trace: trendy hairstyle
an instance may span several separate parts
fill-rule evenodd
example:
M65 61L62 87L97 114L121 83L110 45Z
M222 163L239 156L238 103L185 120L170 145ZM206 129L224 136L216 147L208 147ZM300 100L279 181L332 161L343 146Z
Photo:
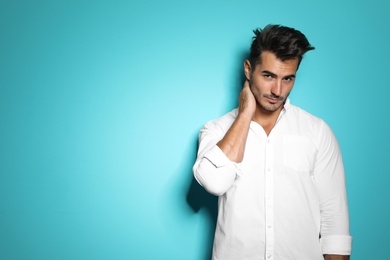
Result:
M305 35L299 31L289 27L278 25L274 25L270 24L262 29L257 29L253 31L255 35L251 46L249 60L252 65L252 70L254 70L256 65L262 62L261 57L262 51L269 51L275 54L277 58L283 61L298 58L298 67L304 55L307 51L316 49L312 46L311 46Z

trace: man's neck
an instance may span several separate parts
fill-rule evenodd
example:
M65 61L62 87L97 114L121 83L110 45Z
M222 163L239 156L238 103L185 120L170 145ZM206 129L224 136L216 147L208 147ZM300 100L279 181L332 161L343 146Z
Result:
M255 114L252 120L262 126L267 135L267 137L274 127L279 116L283 108L283 106L282 105L279 109L273 112L267 111L260 107L257 107Z

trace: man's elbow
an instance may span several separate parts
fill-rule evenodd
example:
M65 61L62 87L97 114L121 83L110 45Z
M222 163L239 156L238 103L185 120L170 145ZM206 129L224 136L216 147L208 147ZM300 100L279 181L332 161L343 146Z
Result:
M216 180L213 180L213 178L207 178L207 174L206 176L197 170L194 171L194 176L197 181L205 190L211 194L216 196L220 196L224 194L226 191L227 190L226 187Z
M201 186L208 192L216 196L220 196L224 194L231 186L234 181L235 177L235 173L228 172L221 168L217 168L209 162L205 162L197 165L193 168L194 177Z

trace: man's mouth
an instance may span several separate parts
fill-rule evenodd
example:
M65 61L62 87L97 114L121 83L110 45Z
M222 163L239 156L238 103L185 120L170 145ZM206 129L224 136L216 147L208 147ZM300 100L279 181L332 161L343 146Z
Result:
M279 96L268 95L264 95L265 99L266 97L267 99L270 103L276 103L282 100L283 100L283 98Z

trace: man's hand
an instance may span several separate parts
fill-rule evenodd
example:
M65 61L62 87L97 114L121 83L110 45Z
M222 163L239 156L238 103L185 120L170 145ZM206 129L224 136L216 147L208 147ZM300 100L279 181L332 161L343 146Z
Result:
M245 115L249 116L250 119L252 119L255 113L256 107L256 101L254 96L249 86L249 82L247 79L244 84L244 86L240 94L239 101L239 113Z
M324 259L327 260L349 260L350 258L350 256L348 255L324 255Z

